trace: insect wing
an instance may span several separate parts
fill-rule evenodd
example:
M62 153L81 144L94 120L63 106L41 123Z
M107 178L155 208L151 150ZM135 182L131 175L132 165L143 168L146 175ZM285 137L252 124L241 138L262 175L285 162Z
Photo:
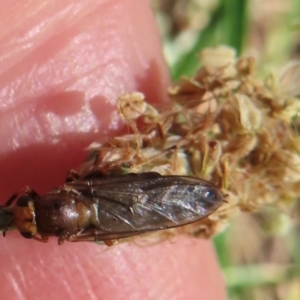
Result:
M140 174L132 174L110 179L95 179L90 181L88 186L79 182L74 183L76 189L91 199L98 205L98 216L99 222L93 225L99 228L102 232L118 234L132 235L133 232L138 233L168 228L184 225L198 220L206 216L211 213L219 207L223 201L223 197L220 191L210 183L200 179L196 178L180 176L164 176L154 173L142 173Z

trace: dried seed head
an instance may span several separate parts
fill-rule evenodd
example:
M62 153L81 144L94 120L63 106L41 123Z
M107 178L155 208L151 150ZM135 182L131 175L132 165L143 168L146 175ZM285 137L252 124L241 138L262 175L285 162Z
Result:
M168 90L173 103L167 108L159 112L145 101L144 96L140 93L127 94L120 97L118 109L134 133L117 138L113 138L93 148L92 154L82 169L82 175L92 168L108 174L112 170L131 172L157 171L162 174L176 174L197 176L210 181L222 189L227 196L221 208L204 220L159 234L162 239L178 233L188 233L196 236L209 237L223 229L231 216L241 211L253 211L267 204L288 209L300 193L300 153L299 126L295 121L300 111L300 105L295 88L290 89L286 87L286 77L279 82L273 75L262 81L255 75L255 63L253 58L236 59L234 51L226 46L213 49L206 49L200 55L203 65L192 78L183 78ZM284 83L285 87L280 86Z
M146 102L144 101L145 97L142 93L138 92L132 92L134 93L129 93L121 95L118 100L118 108L119 114L125 118L127 120L132 120L136 119L145 113L147 106Z

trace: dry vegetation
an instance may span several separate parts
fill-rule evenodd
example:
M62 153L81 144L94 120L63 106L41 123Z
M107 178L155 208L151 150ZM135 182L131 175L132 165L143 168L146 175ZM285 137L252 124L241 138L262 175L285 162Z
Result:
M271 75L263 80L259 79L255 72L255 61L252 57L236 59L234 50L223 46L213 49L205 49L200 56L202 66L192 78L183 78L169 89L169 94L172 100L171 106L159 111L149 104L140 92L122 95L119 100L118 111L131 129L133 133L113 138L101 144L94 144L90 146L91 154L81 171L82 176L94 169L104 174L154 171L164 174L179 174L195 176L211 181L226 195L224 203L221 208L204 220L179 228L160 233L164 237L179 233L186 233L202 237L209 237L223 229L230 217L242 211L255 211L262 207L271 205L288 212L299 194L300 184L300 141L295 124L300 105L292 90L284 88L280 80ZM282 80L294 71L297 66L290 66Z

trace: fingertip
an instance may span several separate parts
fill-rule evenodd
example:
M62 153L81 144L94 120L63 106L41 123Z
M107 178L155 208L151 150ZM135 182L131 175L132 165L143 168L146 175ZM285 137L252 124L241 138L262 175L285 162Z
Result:
M169 82L167 69L162 57L160 42L148 1L123 0L105 1L52 1L41 6L39 0L33 0L28 7L36 13L25 13L25 9L9 10L10 19L14 20L23 12L17 23L11 22L9 29L0 39L2 46L0 50L1 61L0 86L1 99L0 112L1 139L0 164L3 177L0 183L0 195L3 202L11 194L28 184L40 192L63 183L65 175L69 169L75 168L83 161L86 154L84 148L94 141L113 133L120 126L115 110L116 98L123 92L138 90L144 92L151 102L166 102L166 89ZM109 249L90 243L67 244L59 247L54 240L47 245L25 240L17 234L7 234L0 256L2 269L5 273L1 295L45 299L66 297L72 299L79 297L96 298L124 299L124 295L135 295L137 299L168 299L201 299L202 295L208 299L222 299L218 293L224 291L220 273L209 244L183 238L174 244L167 241L144 249L128 243ZM4 8L0 14L8 13ZM4 53L9 47L10 53Z
M66 243L59 247L53 238L48 244L39 243L32 241L20 240L14 235L4 246L1 250L0 261L2 268L6 270L6 275L2 282L3 288L0 295L13 297L21 294L26 298L37 298L38 294L40 299L66 298L73 299L78 298L119 300L124 299L154 299L165 300L169 299L190 300L212 299L217 300L226 299L224 283L210 242L181 236L172 241L165 241L142 247L135 243L126 243L117 245L110 248L92 243ZM13 254L8 257L4 256L6 252ZM42 288L44 295L39 295Z
M12 23L0 36L1 46L0 96L1 94L0 111L1 140L0 159L1 172L6 175L0 183L0 196L3 201L25 185L30 185L39 192L44 192L56 185L62 184L69 169L76 168L83 162L87 154L84 149L91 143L102 139L119 131L121 124L116 109L117 98L122 92L139 91L146 93L147 101L158 102L166 101L166 92L169 81L167 68L162 55L160 42L155 23L148 1L121 0L101 1L50 1L41 6L39 0L32 0L29 5L21 6L24 16L19 19L20 9L11 10L5 9L9 2L3 1L4 8L0 12L3 18L8 21L6 14L10 14L11 19L19 18L17 23Z

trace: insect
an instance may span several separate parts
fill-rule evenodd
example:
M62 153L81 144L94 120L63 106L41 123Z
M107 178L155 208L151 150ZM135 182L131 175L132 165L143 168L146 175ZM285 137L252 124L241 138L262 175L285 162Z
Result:
M76 242L81 241L103 241L109 245L116 239L125 238L152 231L172 228L194 222L207 216L217 209L223 203L223 195L214 185L202 179L184 176L163 176L154 172L133 174L104 177L93 175L89 178L73 180L41 196L31 189L27 188L24 193L13 195L4 206L0 206L0 213L6 217L6 227L15 226L24 238L32 238L39 241L47 242L50 236L57 236L59 245L66 241Z

